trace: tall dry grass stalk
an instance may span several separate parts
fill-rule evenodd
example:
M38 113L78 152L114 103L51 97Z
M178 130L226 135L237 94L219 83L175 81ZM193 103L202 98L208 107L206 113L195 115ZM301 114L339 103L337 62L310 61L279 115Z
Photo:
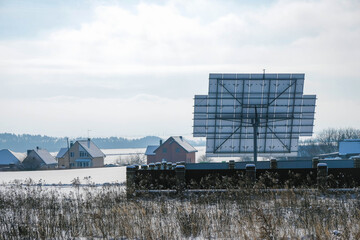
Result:
M0 239L62 239L85 238L116 239L190 239L194 238L215 239L360 239L360 197L357 191L337 193L321 192L317 190L305 189L294 189L270 190L265 188L261 185L253 187L234 189L222 192L213 193L209 191L178 197L169 197L162 195L154 195L127 199L124 190L121 186L105 186L101 187L74 185L71 191L66 192L59 187L46 187L27 183L2 186L0 193Z

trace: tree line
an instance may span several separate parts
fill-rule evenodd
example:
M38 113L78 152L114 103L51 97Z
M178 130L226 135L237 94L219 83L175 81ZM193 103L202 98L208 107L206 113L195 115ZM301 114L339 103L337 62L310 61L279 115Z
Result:
M312 138L300 141L299 152L299 156L306 157L318 156L318 155L326 153L338 152L339 148L339 142L340 142L346 139L360 139L360 129L352 128L329 128L323 130L317 134Z
M38 147L45 149L51 152L57 152L62 148L67 147L67 137L53 137L40 135L22 134L0 133L0 149L9 149L16 152L25 152L29 149L34 149ZM101 149L110 149L133 148L145 148L149 145L159 145L161 138L156 136L148 136L140 138L134 139L130 139L119 137L91 138L92 141ZM196 141L187 140L191 145L196 146L204 146L206 142L202 141L194 142ZM85 139L83 138L71 138L68 140L75 142L76 140Z
M0 133L0 149L9 149L16 152L25 152L29 149L33 149L37 147L37 146L41 148L46 149L51 152L55 152L60 150L60 148L67 147L67 138L63 137L53 137L38 135L23 134L19 135L10 133ZM155 145L159 144L160 137L150 136L137 139L128 139L119 137L99 138L93 138L91 139L98 147L103 149L130 148L144 148L148 145ZM68 140L75 142L75 141L84 138L76 138Z

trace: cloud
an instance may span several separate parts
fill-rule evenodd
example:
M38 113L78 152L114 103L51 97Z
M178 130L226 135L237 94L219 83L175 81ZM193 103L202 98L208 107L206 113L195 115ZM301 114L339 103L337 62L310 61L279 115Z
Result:
M93 18L73 28L56 29L47 35L37 39L4 40L0 41L0 98L10 104L24 104L33 111L24 111L23 117L29 118L30 123L39 120L33 112L37 112L35 105L43 98L62 96L80 98L68 105L61 101L56 103L53 110L60 117L64 109L72 109L76 118L71 118L73 125L79 127L84 122L82 116L89 116L85 111L87 104L80 99L95 99L94 104L100 108L99 103L119 109L126 109L126 115L132 120L123 124L138 123L130 128L135 132L141 132L138 126L147 125L141 129L145 133L149 128L146 122L152 122L157 130L164 123L150 113L148 109L156 108L165 109L176 101L177 113L166 111L161 112L162 120L177 121L171 116L187 116L183 132L191 131L192 107L191 103L193 94L205 94L207 90L207 76L209 72L260 72L264 67L270 72L305 72L307 80L305 88L310 93L317 93L322 118L333 116L332 109L325 106L324 100L336 95L340 105L352 100L355 105L360 103L357 97L360 59L360 2L351 0L343 1L328 0L312 1L293 1L281 0L253 6L231 2L195 0L190 2L173 0L159 4L140 2L133 8L119 4L96 5L93 9ZM172 103L168 104L151 98L152 106L137 97L147 95L156 96ZM106 107L102 109L110 112L109 126L117 127L120 125L110 119L119 119L111 108ZM19 115L8 109L7 123ZM146 112L146 120L141 121L138 112ZM50 112L50 105L43 106ZM71 106L78 104L79 110ZM171 124L162 127L172 128ZM35 106L28 104L29 99ZM319 126L326 126L319 121ZM131 98L131 102L124 101Z
M21 41L3 42L2 51L6 52L7 60L4 64L16 67L21 67L24 71L52 73L111 74L126 74L191 71L207 67L224 65L227 71L235 65L269 65L278 68L290 68L295 65L311 68L310 61L314 65L336 64L340 59L350 63L356 61L359 47L360 34L359 23L360 8L358 3L354 1L279 1L269 7L238 12L228 9L227 13L210 21L205 21L198 17L186 16L172 4L159 5L139 3L134 12L118 6L99 6L94 9L95 17L91 22L85 23L78 29L64 29L53 32L48 38L35 41Z

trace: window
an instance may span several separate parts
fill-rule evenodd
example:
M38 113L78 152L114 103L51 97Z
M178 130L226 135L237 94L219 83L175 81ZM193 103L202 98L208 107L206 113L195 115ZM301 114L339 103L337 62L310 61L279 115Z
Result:
M84 151L80 151L80 157L87 157L88 155L86 154L88 153Z
M70 152L70 157L74 157L74 152Z
M163 153L166 153L167 152L167 148L163 148Z

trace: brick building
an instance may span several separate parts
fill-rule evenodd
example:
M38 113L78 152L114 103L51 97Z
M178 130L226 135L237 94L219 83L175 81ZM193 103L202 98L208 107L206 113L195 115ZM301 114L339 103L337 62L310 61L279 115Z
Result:
M174 136L169 138L163 143L160 140L160 145L156 146L148 146L145 153L147 157L147 164L152 163L160 162L164 160L168 162L174 162L172 163L184 161L187 163L195 163L195 153L198 151L186 141L184 139L182 136Z

